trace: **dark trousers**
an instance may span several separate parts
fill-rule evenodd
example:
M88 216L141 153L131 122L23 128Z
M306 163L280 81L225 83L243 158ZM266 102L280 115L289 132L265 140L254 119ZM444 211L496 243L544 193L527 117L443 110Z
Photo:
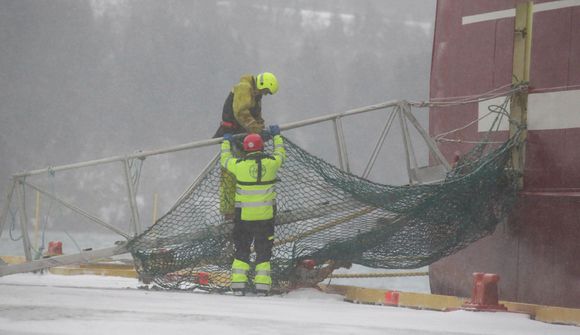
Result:
M247 221L241 220L241 209L236 207L233 232L233 237L235 248L235 258L243 261L249 263L252 242L254 242L254 247L256 254L256 264L259 264L263 262L270 261L272 255L273 239L267 239L274 236L274 219L254 221Z

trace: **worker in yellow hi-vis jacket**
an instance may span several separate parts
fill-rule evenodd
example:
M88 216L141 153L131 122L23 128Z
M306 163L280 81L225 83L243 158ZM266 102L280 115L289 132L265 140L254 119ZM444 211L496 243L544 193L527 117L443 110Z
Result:
M271 125L270 130L274 143L274 151L272 155L264 154L262 137L257 134L250 134L245 137L243 143L243 148L246 153L245 158L235 158L231 152L231 134L225 133L221 148L221 165L236 177L235 210L233 237L235 248L235 257L232 264L231 289L237 294L245 294L248 282L249 261L252 241L256 252L256 260L254 284L257 292L267 294L270 290L272 282L270 258L271 258L274 239L274 223L276 211L276 197L275 186L278 171L286 156L283 139L280 135L280 128L276 125Z

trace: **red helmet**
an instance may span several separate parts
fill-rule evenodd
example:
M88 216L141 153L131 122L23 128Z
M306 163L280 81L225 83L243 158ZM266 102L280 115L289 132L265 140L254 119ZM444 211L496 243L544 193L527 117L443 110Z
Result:
M258 134L249 134L244 138L243 142L243 146L244 150L248 152L259 151L263 149L263 141L260 135Z

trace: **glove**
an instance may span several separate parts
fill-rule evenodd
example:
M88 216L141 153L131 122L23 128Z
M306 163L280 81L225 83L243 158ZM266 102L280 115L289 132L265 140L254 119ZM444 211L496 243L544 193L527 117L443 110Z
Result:
M278 125L274 124L275 125L270 125L269 128L270 134L273 136L279 135L280 133L280 129Z
M225 141L229 141L231 142L233 138L232 134L229 133L225 133L223 136L223 140Z

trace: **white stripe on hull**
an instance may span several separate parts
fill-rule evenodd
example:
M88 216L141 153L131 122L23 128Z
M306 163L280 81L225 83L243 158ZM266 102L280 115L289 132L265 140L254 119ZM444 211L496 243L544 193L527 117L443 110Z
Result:
M528 126L528 130L548 130L559 129L580 128L580 90L573 90L569 91L564 91L528 94L528 110L527 114ZM489 113L488 107L491 105L501 105L505 98L502 97L478 103L478 117L481 118ZM494 113L478 121L478 132L485 132L489 130L496 114ZM499 130L505 131L509 129L508 121L503 119Z
M462 17L462 25L464 25L481 22L490 21L506 18L515 17L515 7L514 9L502 10L467 16ZM580 0L562 0L558 1L534 4L533 8L533 12L536 13L545 11L558 9L571 7L580 6Z

